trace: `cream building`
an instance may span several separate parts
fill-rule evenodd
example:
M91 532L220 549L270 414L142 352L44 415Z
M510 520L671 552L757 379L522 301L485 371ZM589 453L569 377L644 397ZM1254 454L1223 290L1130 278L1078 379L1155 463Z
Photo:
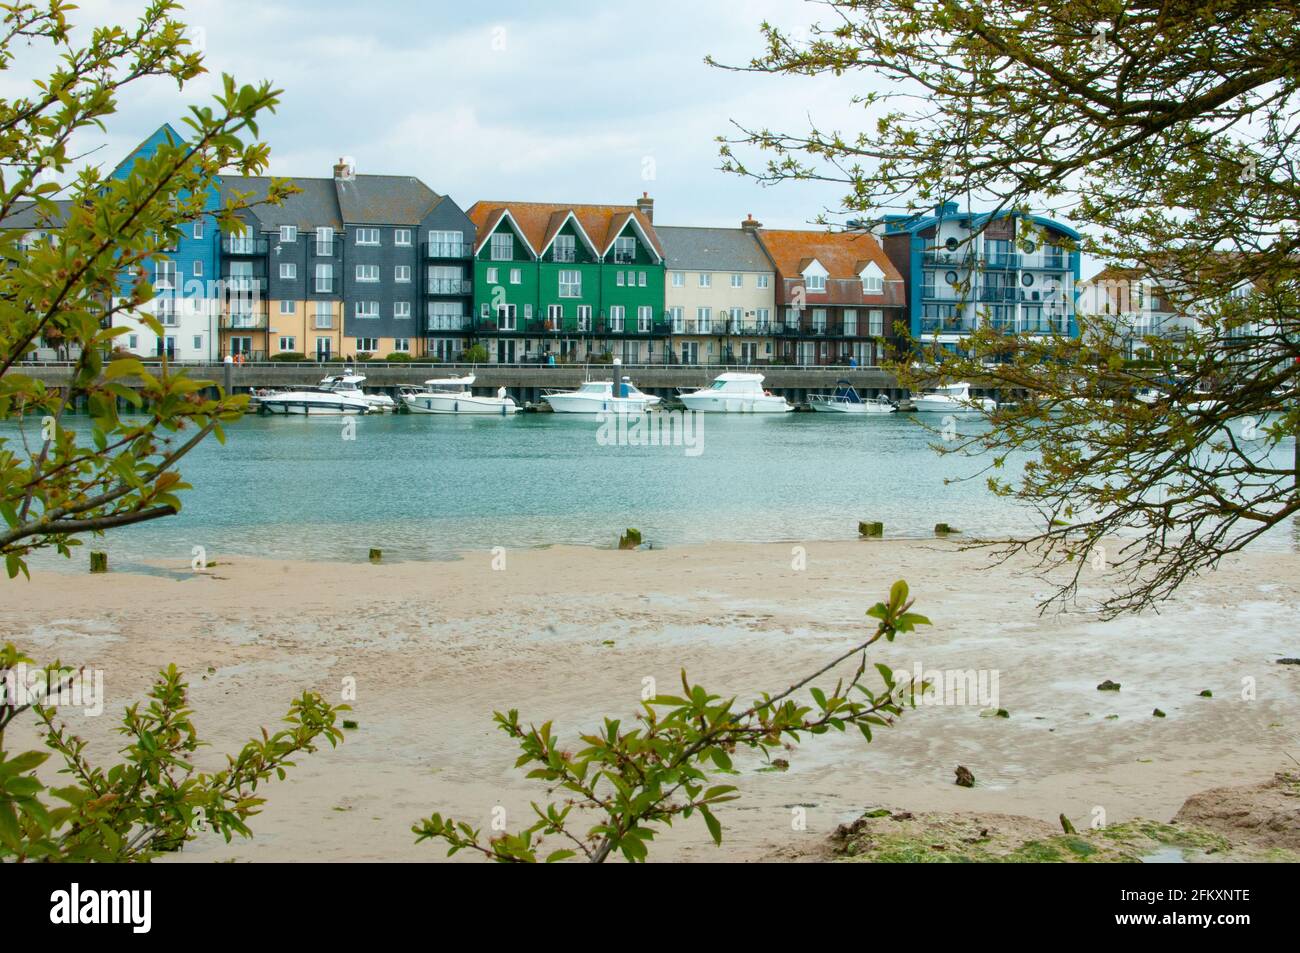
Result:
M773 359L773 323L775 319L775 268L757 239L759 224L750 217L737 228L679 227L661 225L656 227L666 258L665 308L672 327L671 350L672 362L689 364L766 364Z

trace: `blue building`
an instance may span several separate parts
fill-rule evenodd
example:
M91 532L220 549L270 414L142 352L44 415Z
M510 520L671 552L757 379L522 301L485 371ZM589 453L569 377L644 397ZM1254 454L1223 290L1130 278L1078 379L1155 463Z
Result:
M1011 212L997 213L962 211L952 202L937 206L931 214L886 216L881 237L883 249L907 282L906 317L912 338L948 350L959 350L963 338L980 326L993 326L1009 333L1077 336L1076 289L1081 279L1080 233L1065 225L1045 217Z
M143 357L166 356L174 360L211 360L218 356L218 319L220 311L220 237L215 216L221 205L219 183L210 189L204 206L209 214L186 225L176 244L150 265L150 277L157 296L142 307L163 325L164 333L160 338L128 313L116 316L113 323L127 327L127 333L117 339L116 345ZM182 143L184 139L168 124L163 124L125 157L113 171L112 178L126 177L137 160L151 158L161 145Z

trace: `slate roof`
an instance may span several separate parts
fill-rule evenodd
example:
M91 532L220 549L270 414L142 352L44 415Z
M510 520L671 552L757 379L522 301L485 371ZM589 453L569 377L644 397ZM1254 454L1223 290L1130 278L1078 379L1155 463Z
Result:
M686 226L658 226L657 231L664 248L667 268L682 270L732 272L774 272L774 267L754 233L738 228L692 227Z
M417 178L408 176L358 175L350 179L292 177L287 180L300 190L286 199L282 205L259 205L251 210L264 228L275 229L282 225L293 225L304 231L328 226L340 231L346 225L416 226L444 199ZM222 203L238 192L252 194L254 202L266 197L272 179L267 177L222 176Z

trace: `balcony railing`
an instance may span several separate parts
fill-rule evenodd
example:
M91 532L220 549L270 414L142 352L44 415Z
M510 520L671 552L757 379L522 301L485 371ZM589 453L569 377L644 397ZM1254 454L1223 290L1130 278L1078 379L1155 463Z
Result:
M265 255L268 250L268 242L266 238L242 237L228 237L223 239L221 245L222 253L228 256L250 256Z
M978 260L972 249L968 248L960 248L956 250L938 249L931 249L923 251L923 264L935 266L958 266L962 267L973 266Z
M472 293L472 279L453 279L441 278L432 280L428 284L425 293L429 295L467 295Z
M426 333L447 332L462 332L472 329L473 319L468 315L426 315L424 329Z
M472 244L467 242L438 242L426 241L424 245L426 258L433 259L463 259L471 257L472 249Z
M1013 302L1018 300L1018 289L1011 287L986 287L980 289L978 295L978 300L985 302Z
M974 320L958 318L930 318L922 317L920 321L920 329L922 334L944 333L968 333L974 330L975 324Z
M984 266L986 270L1014 270L1020 268L1020 255L1016 253L997 253L988 255L985 259Z
M264 312L235 312L237 313L222 314L219 319L219 328L223 330L265 330L268 326L268 314Z
M260 294L266 292L267 282L266 278L259 276L227 275L222 277L221 281L226 293L244 295L256 293Z

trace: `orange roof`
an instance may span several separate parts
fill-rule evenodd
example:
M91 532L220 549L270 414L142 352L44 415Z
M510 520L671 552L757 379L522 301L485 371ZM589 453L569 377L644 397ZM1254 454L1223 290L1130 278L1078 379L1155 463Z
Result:
M884 274L885 280L902 280L902 276L886 255L878 240L870 233L859 231L768 230L760 228L758 237L783 277L796 277L815 259L826 269L831 278L857 278L868 261L875 263Z
M625 227L629 216L635 219L657 254L663 259L664 253L652 224L635 206L619 205L568 205L551 203L479 201L466 212L477 228L476 252L487 239L507 210L535 252L540 252L561 228L571 212L598 252L603 254Z

